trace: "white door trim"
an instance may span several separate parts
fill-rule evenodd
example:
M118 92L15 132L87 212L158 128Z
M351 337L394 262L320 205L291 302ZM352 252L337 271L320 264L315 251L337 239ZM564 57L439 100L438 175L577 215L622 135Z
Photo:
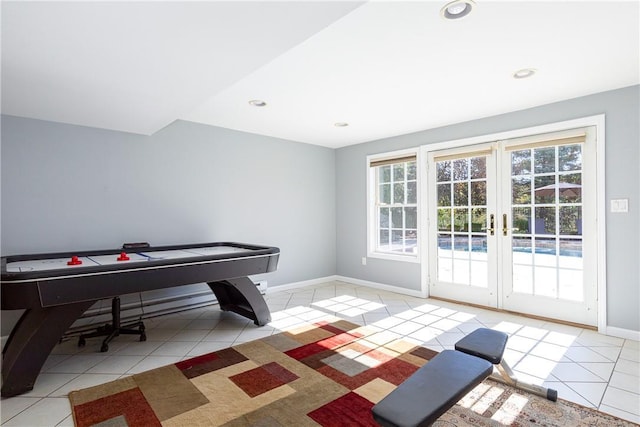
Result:
M605 114L600 114L581 118L508 131L428 144L420 146L420 158L423 166L418 168L421 174L418 179L427 185L422 185L420 195L422 208L419 217L423 217L430 207L428 198L425 190L428 186L426 168L424 164L430 152L434 151L484 143L489 143L505 139L509 139L582 127L596 126L596 196L597 246L596 250L597 260L598 332L607 333L607 307L606 298L607 294L606 271L606 220L605 175ZM421 245L421 289L428 297L429 269L429 251L426 245ZM426 221L422 221L420 235L424 234L428 229Z

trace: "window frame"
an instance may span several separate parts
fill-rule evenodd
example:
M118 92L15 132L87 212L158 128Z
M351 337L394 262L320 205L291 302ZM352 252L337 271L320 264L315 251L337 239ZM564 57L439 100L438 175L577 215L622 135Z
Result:
M381 259L416 263L420 263L421 245L421 222L420 218L421 190L421 169L420 152L419 148L413 148L411 149L401 150L366 156L367 192L367 257ZM378 246L378 238L380 230L379 225L378 209L380 205L378 199L378 195L379 183L377 173L378 168L370 164L381 161L406 158L410 156L415 156L416 160L416 204L402 204L402 206L416 207L416 251L412 253L389 252L381 250Z

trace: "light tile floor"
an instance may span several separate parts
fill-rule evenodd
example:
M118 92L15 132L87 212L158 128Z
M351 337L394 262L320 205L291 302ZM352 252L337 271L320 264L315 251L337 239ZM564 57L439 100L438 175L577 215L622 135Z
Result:
M507 332L510 337L505 357L520 379L557 389L561 398L606 412L640 424L640 346L638 342L602 335L590 330L434 300L411 297L340 282L328 283L292 291L271 292L265 296L272 313L272 323L258 328L251 322L235 314L221 312L216 305L146 320L148 341L140 343L134 336L120 336L113 341L107 354L99 352L100 339L90 339L85 348L78 348L75 338L57 345L45 364L32 392L0 401L1 426L73 426L67 394L71 391L106 382L240 343L264 337L309 322L335 316L363 325L380 328L380 339L403 338L439 351L451 347L463 336L479 327L487 327Z

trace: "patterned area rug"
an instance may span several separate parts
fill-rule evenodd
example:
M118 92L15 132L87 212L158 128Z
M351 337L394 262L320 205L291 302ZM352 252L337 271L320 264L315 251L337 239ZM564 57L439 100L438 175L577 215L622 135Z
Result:
M76 426L114 427L119 426L251 426L255 427L350 426L377 426L371 415L370 408L437 353L401 340L389 340L389 334L340 320L330 323L320 323L264 338L94 387L69 393ZM554 403L492 381L486 380L437 421L433 426L631 426L635 424L562 400Z

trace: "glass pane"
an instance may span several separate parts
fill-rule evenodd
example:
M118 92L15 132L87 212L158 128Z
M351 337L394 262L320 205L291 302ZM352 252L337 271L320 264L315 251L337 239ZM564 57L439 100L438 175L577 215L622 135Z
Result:
M512 229L513 234L531 234L531 208L512 208L512 215L513 221L512 225L513 231Z
M389 228L389 208L382 207L380 208L379 209L379 227L383 229L385 228Z
M535 264L542 266L549 266L554 267L557 265L556 258L556 239L552 238L537 238L535 241Z
M443 161L441 162L437 162L436 171L437 178L437 182L451 181L451 161Z
M519 264L533 264L533 259L531 255L532 251L532 241L531 237L516 237L514 236L512 240L513 262Z
M582 235L582 230L581 207L577 206L565 206L559 208L559 219L560 235Z
M379 182L382 183L387 183L391 181L391 165L388 165L384 166L380 166L379 169Z
M437 188L438 194L438 206L451 206L451 184L447 183L448 184L438 184Z
M456 283L467 285L469 284L469 275L470 263L468 260L458 259L453 259L453 282Z
M389 243L389 231L387 230L380 230L379 237L380 240L379 243L380 248L388 249Z
M581 182L582 174L578 173L579 174L573 174L561 175L559 178L559 199L560 203L577 203L581 202L581 195L582 187Z
M403 208L401 207L393 207L395 208L391 208L391 228L403 228Z
M533 256L531 247L532 243L532 239L528 237L516 237L514 236L512 240L512 250L513 264L512 268L513 280L513 288L514 292L524 293L529 294L533 294Z
M449 283L453 282L453 264L451 258L438 258L438 280L442 282Z
M391 243L392 247L391 250L394 251L398 251L402 252L403 248L403 231L401 230L392 230Z
M471 210L471 232L481 232L486 231L487 217L487 212L486 208L475 208Z
M393 168L393 173L394 181L404 181L405 177L405 163L399 163L391 165Z
M452 239L452 235L448 234L438 234L438 256L446 256L451 257Z
M555 217L556 211L555 207L537 207L535 210L536 219L535 217L535 234L556 234Z
M457 252L461 251L464 252L468 252L469 250L469 236L467 235L454 235L454 251ZM462 257L466 258L469 256L465 253ZM454 253L454 257L459 256L461 255L459 254Z
M451 236L444 234L439 234L438 239L438 280L446 282L452 282L452 271L451 248Z
M487 201L486 190L486 181L479 181L477 182L471 182L471 204L475 206L482 205L486 205Z
M445 208L438 208L438 231L452 231L451 228L452 221L451 220L451 209Z
M469 217L469 210L465 208L466 209L454 209L454 231L468 231Z
M534 294L538 296L556 297L557 287L556 268L540 267L534 267Z
M558 269L559 283L558 297L562 299L581 302L584 300L583 287L583 272L579 270L570 270Z
M405 248L404 252L407 253L416 253L417 251L417 230L405 230L405 236L404 234L405 244Z
M459 159L453 161L453 180L456 181L466 180L468 177L468 159Z
M559 255L559 266L562 268L567 268L582 269L583 267L582 239L559 239L560 250Z
M417 198L416 181L409 181L411 182L407 182L407 204L413 204L417 203Z
M471 178L474 179L486 178L486 157L475 157L471 159L470 171L471 173Z
M391 184L381 184L379 190L380 203L385 204L390 204L391 202Z
M486 262L471 261L471 272L470 279L471 277L470 285L475 287L488 288L488 267Z
M513 177L512 180L512 204L527 204L531 203L531 177Z
M533 293L533 269L531 265L513 265L513 291L518 293L522 293L530 295L534 294Z
M458 182L454 184L454 206L468 206L468 182Z
M403 183L394 183L394 187L393 202L395 204L404 204L405 202L405 184Z
M569 145L558 147L558 154L559 170L563 171L582 170L582 153L580 145Z
M408 162L407 165L407 180L415 180L417 179L416 170L416 163L415 161L413 162Z
M555 147L550 147L546 148L542 148L534 149L534 173L546 173L555 172Z
M415 207L406 207L405 209L404 207L405 217L405 228L412 229L417 229L417 208Z
M551 203L555 203L556 186L555 183L555 176L536 176L535 179L535 203L540 204Z
M472 235L471 240L471 249L472 251L471 258L477 260L487 260L487 238L486 234L482 235Z
M525 175L531 173L531 150L525 150L513 151L511 155L511 161L512 175Z

